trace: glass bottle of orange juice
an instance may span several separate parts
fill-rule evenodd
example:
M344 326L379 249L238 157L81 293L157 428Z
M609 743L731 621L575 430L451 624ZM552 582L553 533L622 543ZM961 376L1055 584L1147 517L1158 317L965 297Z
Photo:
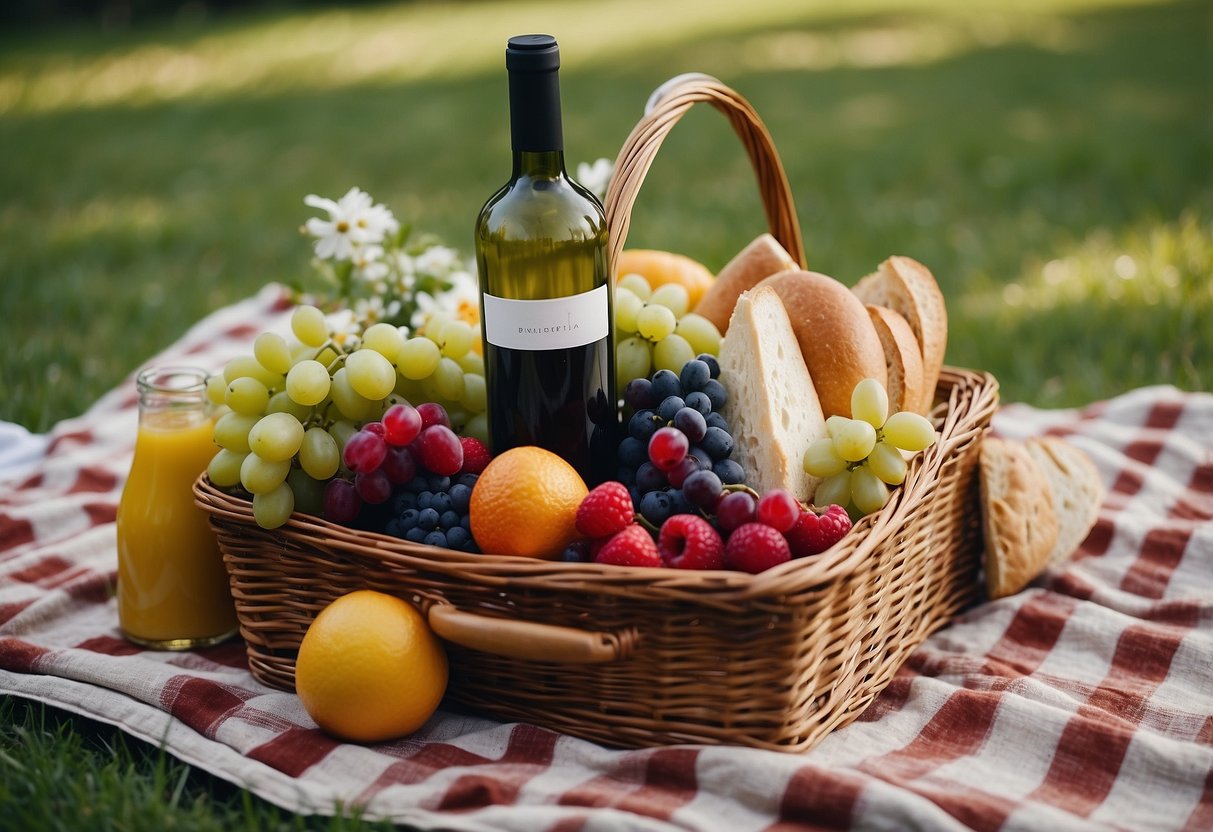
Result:
M217 450L212 438L213 421L205 394L207 373L187 366L146 369L138 375L139 420L134 459L117 511L119 626L130 641L155 649L184 650L218 643L237 632L237 623L226 570L205 513L193 503L192 485Z

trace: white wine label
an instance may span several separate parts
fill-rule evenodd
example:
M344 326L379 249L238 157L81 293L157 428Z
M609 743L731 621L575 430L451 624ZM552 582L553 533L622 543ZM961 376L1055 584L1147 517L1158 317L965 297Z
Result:
M496 346L509 349L531 350L563 349L587 345L609 335L608 289L605 284L593 290L575 295L552 299L530 300L507 299L484 294L484 307L486 340Z

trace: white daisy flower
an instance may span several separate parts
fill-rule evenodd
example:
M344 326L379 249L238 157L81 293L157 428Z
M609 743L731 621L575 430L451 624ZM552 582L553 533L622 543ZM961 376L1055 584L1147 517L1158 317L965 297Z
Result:
M426 275L438 277L444 277L457 268L463 267L458 252L453 249L439 245L433 245L411 261L416 272Z
M604 200L613 171L613 162L606 158L600 158L591 164L583 162L578 164L576 177L578 182L597 196L600 200Z
M398 231L400 225L386 206L373 204L372 196L354 186L338 202L311 194L304 199L306 205L326 211L330 215L327 220L317 217L309 218L304 226L308 234L316 238L315 251L319 259L349 260L354 259L355 249L363 245L382 243L386 234Z

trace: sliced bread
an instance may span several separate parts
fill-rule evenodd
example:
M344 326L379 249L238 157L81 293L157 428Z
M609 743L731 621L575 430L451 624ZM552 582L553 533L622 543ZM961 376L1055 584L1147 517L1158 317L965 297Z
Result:
M734 307L739 296L765 278L778 272L800 268L782 246L770 233L763 233L749 244L722 268L693 308L694 312L712 321L722 334L726 333Z
M817 392L823 413L827 418L834 415L851 417L851 396L856 385L865 378L876 378L883 386L887 383L884 351L874 326L863 304L841 282L823 274L799 270L782 272L767 278L759 286L773 288L778 294L789 316L802 354Z
M925 393L924 372L920 347L909 325L901 315L887 308L873 305L866 306L868 312L884 351L888 383L887 388L890 412L909 411L925 415L930 406L929 398Z
M772 288L760 287L740 295L734 310L729 330L722 343L719 356L720 378L729 393L724 413L736 442L732 457L746 470L747 482L761 494L778 487L807 502L819 481L802 470L803 453L813 441L826 435L825 421L812 379L802 357L790 320L778 294Z
M942 292L930 271L922 264L908 257L894 256L881 263L877 272L860 280L851 290L866 304L883 306L897 312L906 320L914 334L922 352L926 403L923 409L929 409L933 401L946 350L948 328L946 305Z
M1097 519L1103 496L1103 485L1097 469L1087 454L1075 445L1054 436L1027 439L1025 444L1032 457L1049 482L1052 490L1054 512L1058 520L1059 528L1058 540L1049 555L1048 562L1054 565L1070 557L1087 536Z
M1023 442L987 437L983 440L980 455L979 473L985 552L986 583L990 598L999 598L1019 592L1048 565L1050 555L1058 542L1059 531L1050 481L1040 469Z

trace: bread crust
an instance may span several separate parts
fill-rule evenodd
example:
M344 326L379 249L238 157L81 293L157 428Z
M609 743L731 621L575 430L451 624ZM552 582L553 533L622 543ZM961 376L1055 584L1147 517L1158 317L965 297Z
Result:
M930 406L930 397L926 395L921 349L909 325L902 316L886 307L867 305L867 310L883 347L888 379L887 391L889 396L890 412L909 411L925 415Z
M855 386L865 378L874 378L887 388L887 374L884 351L872 321L864 305L840 282L823 274L805 271L788 271L767 278L758 285L771 288L778 294L786 309L825 416L840 415L849 417L851 413L851 396Z
M1070 557L1087 536L1097 520L1104 491L1099 472L1090 458L1082 449L1058 437L1036 437L1026 440L1025 445L1036 463L1050 483L1053 496L1053 506L1059 527L1058 540L1048 556L1049 563L1055 565Z
M726 333L737 301L741 294L758 284L763 279L778 272L800 268L778 241L769 233L764 233L752 241L721 269L716 278L691 310L711 321L722 334Z
M928 410L933 402L946 350L948 329L946 305L942 292L929 269L914 259L903 256L893 256L881 263L877 272L860 280L852 290L865 304L884 306L900 314L909 324L917 339L922 353L927 402L923 406Z
M1022 442L986 436L983 441L980 456L979 473L985 553L985 566L987 589L990 598L1001 598L1018 592L1046 567L1059 535L1058 523L1053 506L1053 495L1050 483Z

